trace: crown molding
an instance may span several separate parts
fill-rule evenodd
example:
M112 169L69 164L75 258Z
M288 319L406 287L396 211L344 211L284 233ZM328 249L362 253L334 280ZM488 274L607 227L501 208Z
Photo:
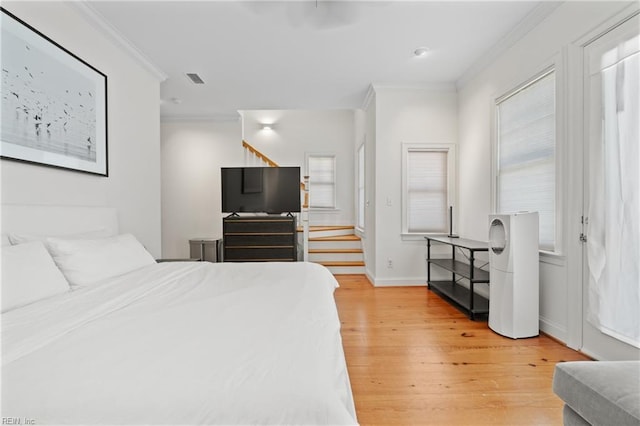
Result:
M431 83L409 84L393 84L372 83L369 86L360 109L366 110L375 99L376 92L381 92L387 90L392 90L423 91L445 93L456 93L457 89L455 83Z
M451 82L444 82L440 83L429 83L407 84L396 84L376 83L372 85L374 91L393 90L427 91L434 92L456 92L456 87L455 83Z
M70 2L92 25L100 30L107 38L113 42L124 51L157 79L161 82L169 77L158 67L143 53L132 43L124 36L98 12L91 6L89 1L85 0L75 1Z
M563 2L561 1L542 1L510 31L500 40L465 71L455 84L459 90L472 80L477 75L483 71L501 55L553 13Z
M222 114L200 115L162 115L161 113L160 120L162 123L169 122L207 122L211 123L236 122L241 122L241 116L240 112L235 114Z
M640 3L635 2L625 7L620 11L608 19L594 30L589 31L573 42L578 46L585 47L618 26L640 14Z
M373 102L375 98L375 90L372 84L370 84L365 95L365 97L361 106L361 109L364 110L368 109L372 101Z

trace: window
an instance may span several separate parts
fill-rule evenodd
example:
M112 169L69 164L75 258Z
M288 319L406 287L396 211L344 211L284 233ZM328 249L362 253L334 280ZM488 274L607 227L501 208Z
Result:
M356 224L359 229L365 229L365 207L366 203L365 198L365 145L363 142L358 149L357 154L357 222Z
M453 145L413 145L403 144L403 234L448 233L448 208L453 198L450 190L455 187L453 183L455 154Z
M552 69L497 100L497 143L496 204L497 212L504 213L523 211L539 211L540 249L554 251L556 243L556 133L555 128L556 118L555 73Z
M335 155L308 155L307 160L307 167L309 179L309 208L335 208L336 191L335 182Z

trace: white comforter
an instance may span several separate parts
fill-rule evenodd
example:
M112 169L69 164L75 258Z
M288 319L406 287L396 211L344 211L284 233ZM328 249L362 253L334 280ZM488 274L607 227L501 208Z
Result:
M36 424L332 424L357 424L339 331L340 326L333 298L336 281L325 268L309 263L212 264L205 262L152 265L101 284L51 298L2 315L2 416L34 420Z

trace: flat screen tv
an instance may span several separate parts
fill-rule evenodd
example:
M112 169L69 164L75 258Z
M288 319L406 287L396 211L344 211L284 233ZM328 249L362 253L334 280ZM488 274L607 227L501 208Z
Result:
M259 212L274 214L300 212L301 207L300 198L300 167L234 167L226 168L222 167L221 172L222 213Z

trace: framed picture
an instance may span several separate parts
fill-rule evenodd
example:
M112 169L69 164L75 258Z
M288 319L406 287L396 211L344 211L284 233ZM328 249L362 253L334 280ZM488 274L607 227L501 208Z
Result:
M1 158L90 173L108 177L107 121L107 76L101 72L1 7L1 62L2 66L1 93L0 154Z

